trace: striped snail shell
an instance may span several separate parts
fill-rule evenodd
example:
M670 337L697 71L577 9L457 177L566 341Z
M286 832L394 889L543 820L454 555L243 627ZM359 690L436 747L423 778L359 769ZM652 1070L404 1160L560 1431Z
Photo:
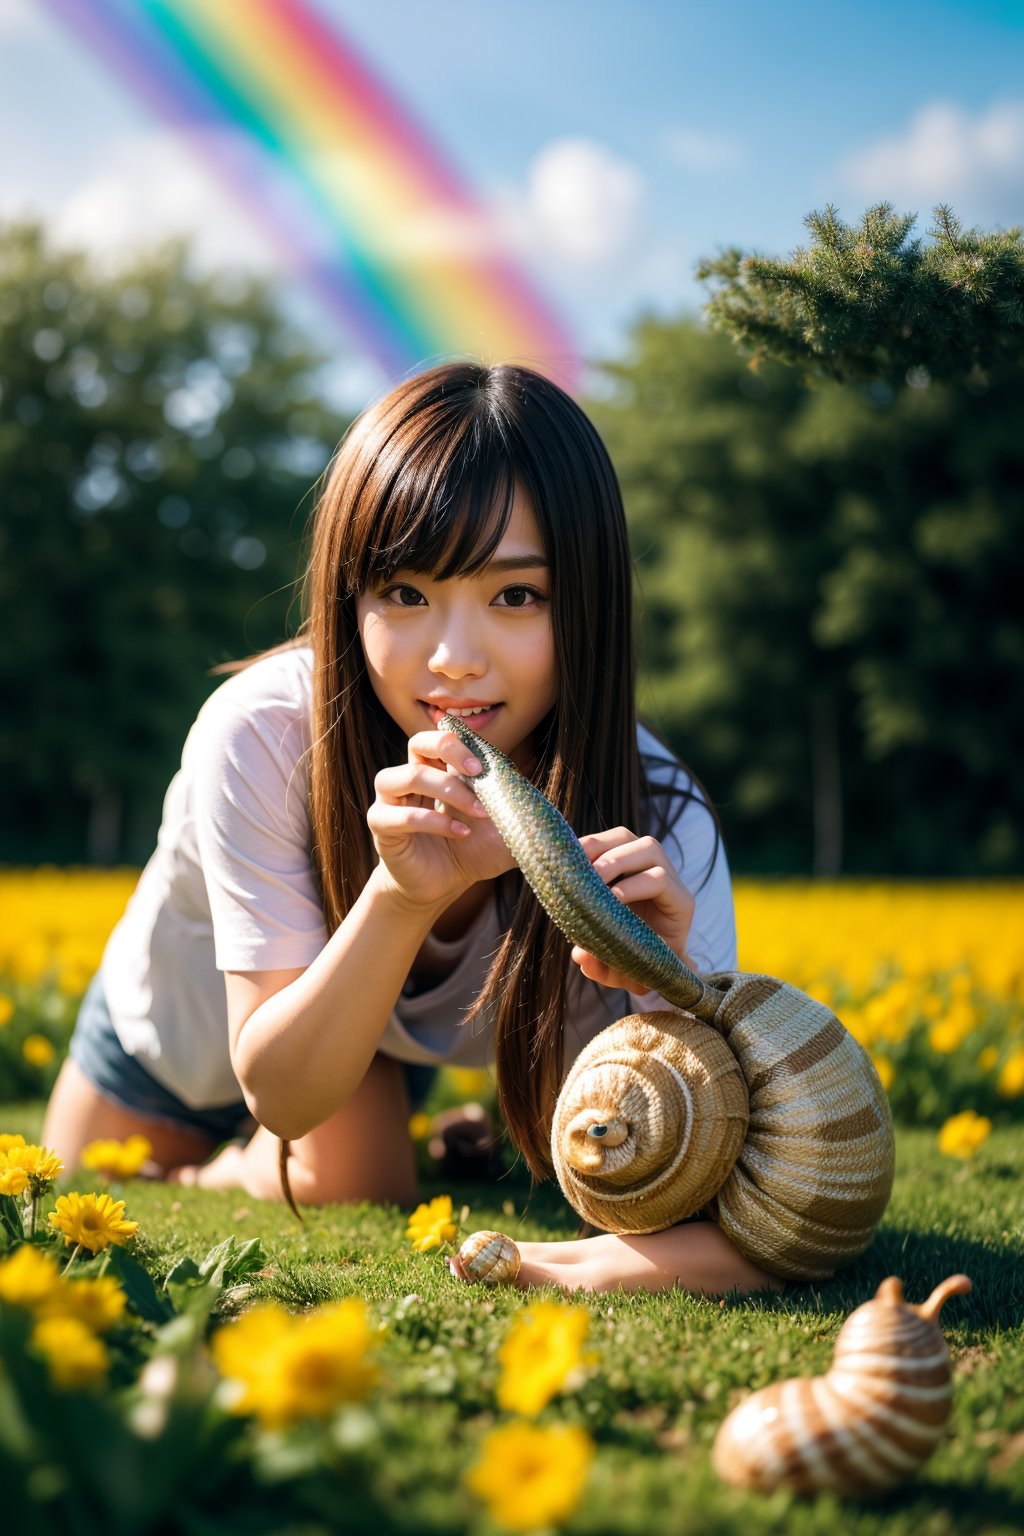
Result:
M624 1233L659 1231L699 1209L717 1192L741 1150L748 1126L748 1094L737 1059L716 1031L680 1011L624 1017L595 1038L579 1054L559 1096L552 1125L552 1155L559 1182L575 1211L597 1227Z
M700 1212L714 1221L746 1257L776 1275L807 1280L824 1279L866 1249L887 1205L894 1174L894 1138L887 1098L869 1057L828 1008L780 980L755 974L729 973L704 977L715 1000L707 1018L672 1010L629 1016L601 1032L577 1057L559 1093L552 1124L552 1162L566 1198L582 1217L608 1232L639 1233L660 1230Z
M491 1285L510 1284L515 1281L521 1267L521 1255L515 1243L505 1235L494 1231L482 1230L468 1236L459 1249L458 1259L466 1275L473 1280Z
M838 1335L831 1368L824 1377L792 1379L758 1391L737 1406L720 1426L711 1457L716 1471L727 1483L766 1492L782 1487L799 1493L834 1492L862 1495L886 1491L914 1475L943 1437L952 1402L951 1360L937 1320L942 1306L950 1296L971 1291L971 1280L957 1274L942 1282L922 1306L906 1305L901 1281L893 1276L883 1281L875 1298L852 1312Z

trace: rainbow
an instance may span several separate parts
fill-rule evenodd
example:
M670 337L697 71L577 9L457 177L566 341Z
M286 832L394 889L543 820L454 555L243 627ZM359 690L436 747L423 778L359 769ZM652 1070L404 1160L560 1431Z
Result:
M571 389L577 381L579 358L568 334L504 248L493 221L386 88L306 0L46 0L51 10L80 36L162 119L170 122L270 238L288 269L311 287L353 340L393 378L452 356L518 361L538 368Z

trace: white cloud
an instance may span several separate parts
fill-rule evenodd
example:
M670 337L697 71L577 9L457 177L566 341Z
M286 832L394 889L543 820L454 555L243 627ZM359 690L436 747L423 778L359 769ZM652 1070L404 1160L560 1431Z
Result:
M663 147L668 158L685 169L700 174L710 174L735 170L741 165L744 157L742 149L736 141L697 130L680 127L671 130L664 136Z
M528 167L525 188L498 194L498 212L507 234L517 249L527 257L566 265L583 273L597 273L615 266L636 247L643 230L647 190L640 174L631 164L597 141L579 137L556 140L544 146Z
M920 109L903 133L884 139L851 154L840 165L839 174L848 189L872 201L890 201L907 208L947 202L970 217L983 216L1016 220L1024 211L1024 101L1004 101L973 117L955 103L936 101Z
M171 132L136 133L107 143L104 149L104 169L80 183L51 215L50 225L57 242L85 246L115 265L131 252L179 235L188 236L195 258L204 266L239 266L271 268L279 262L274 247L254 223L240 211L215 177L205 171L192 150Z

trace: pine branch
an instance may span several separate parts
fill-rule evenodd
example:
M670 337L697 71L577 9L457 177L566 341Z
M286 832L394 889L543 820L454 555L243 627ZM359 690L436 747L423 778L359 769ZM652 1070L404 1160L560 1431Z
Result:
M964 228L947 205L936 206L927 244L910 237L917 215L897 215L889 202L868 208L857 227L844 224L832 204L804 219L813 241L784 260L729 249L698 264L697 278L709 285L712 295L705 307L713 325L726 331L758 363L770 357L832 378L903 382L910 373L916 383L925 377L949 382L981 378L995 367L1024 363L1024 230L986 232Z

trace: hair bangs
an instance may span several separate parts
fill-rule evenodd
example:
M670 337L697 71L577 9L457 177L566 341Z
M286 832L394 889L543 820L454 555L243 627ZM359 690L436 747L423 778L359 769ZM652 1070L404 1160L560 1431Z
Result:
M393 483L376 516L359 565L360 589L365 590L380 582L389 580L399 571L428 574L439 582L479 572L495 553L509 524L516 491L516 475L506 452L483 454L446 466L447 473L424 477L416 473L416 464L406 466Z

